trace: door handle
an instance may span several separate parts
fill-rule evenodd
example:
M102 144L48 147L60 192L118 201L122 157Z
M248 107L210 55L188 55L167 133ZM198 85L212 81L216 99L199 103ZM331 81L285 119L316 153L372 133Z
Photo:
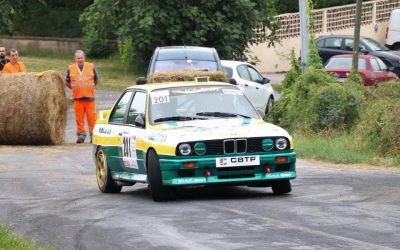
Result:
M122 136L124 134L128 134L128 132L126 131L122 132L121 133L120 131L119 136Z
M245 86L248 86L248 84L245 84Z
M256 89L259 89L259 87L256 87Z

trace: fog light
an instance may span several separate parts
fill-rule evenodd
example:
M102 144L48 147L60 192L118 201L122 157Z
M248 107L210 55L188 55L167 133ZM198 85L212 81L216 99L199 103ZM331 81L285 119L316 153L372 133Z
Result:
M208 170L206 170L204 175L206 176L204 177L210 177L211 176L211 172Z
M288 157L284 156L278 156L280 157L276 157L275 160L277 163L284 163L288 162Z
M186 168L194 168L196 164L194 163L196 162L185 162L184 164L183 162L183 167Z
M264 170L265 173L270 173L271 172L270 168L266 167Z

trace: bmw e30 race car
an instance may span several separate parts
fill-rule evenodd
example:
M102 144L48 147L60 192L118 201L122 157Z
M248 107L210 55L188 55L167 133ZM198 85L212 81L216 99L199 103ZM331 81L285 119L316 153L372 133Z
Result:
M217 82L193 82L185 82L138 85L127 88L117 101L112 109L99 112L93 134L93 145L98 187L103 193L115 193L121 191L122 186L138 183L148 183L153 200L161 201L170 199L173 189L181 186L198 185L243 185L265 187L271 187L275 195L291 192L290 180L296 177L295 163L296 159L292 138L284 129L264 121L240 90L234 85Z

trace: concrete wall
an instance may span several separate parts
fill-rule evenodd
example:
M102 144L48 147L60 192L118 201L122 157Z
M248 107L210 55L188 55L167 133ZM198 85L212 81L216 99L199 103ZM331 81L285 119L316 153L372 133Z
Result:
M0 44L6 46L6 48L16 48L22 53L29 51L54 52L52 53L73 53L75 50L84 48L82 43L81 39L67 38L57 38L35 37L22 37L16 36L12 37L4 36L0 36Z

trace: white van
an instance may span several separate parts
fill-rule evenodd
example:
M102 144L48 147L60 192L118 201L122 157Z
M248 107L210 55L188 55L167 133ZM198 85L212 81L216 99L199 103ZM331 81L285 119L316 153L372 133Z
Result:
M386 33L386 43L385 45L389 48L393 50L400 50L400 9L396 9L391 12L391 13Z

